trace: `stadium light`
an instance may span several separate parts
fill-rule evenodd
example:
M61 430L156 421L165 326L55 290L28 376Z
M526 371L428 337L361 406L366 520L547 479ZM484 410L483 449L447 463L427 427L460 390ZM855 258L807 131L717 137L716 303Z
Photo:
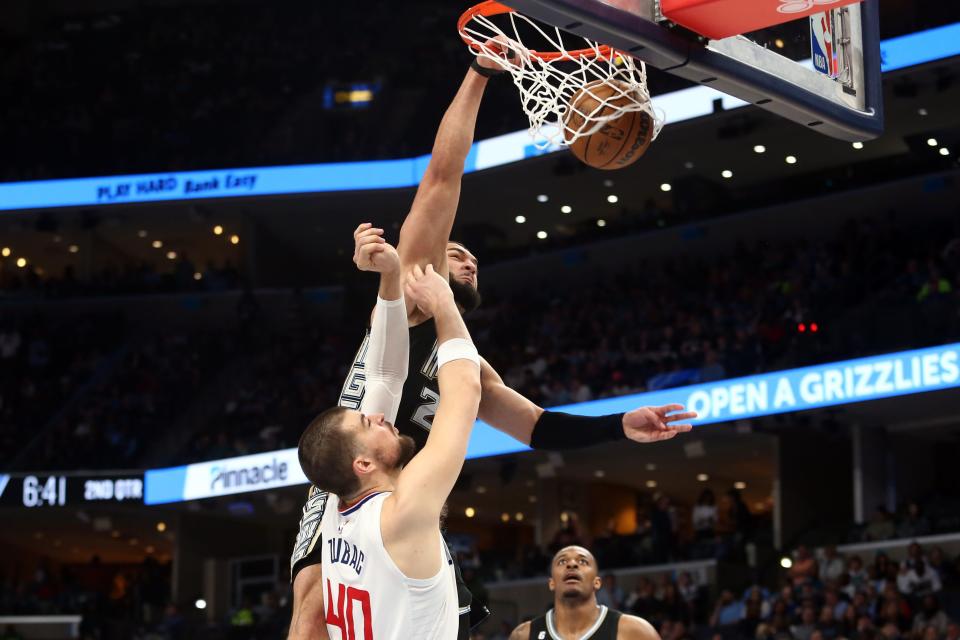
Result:
M607 196L607 202L611 204L616 204L619 200L618 196L613 194L611 194Z
M240 236L235 234L230 236L230 243L234 245L235 245L239 244L240 240Z
M515 222L519 224L522 224L526 222L526 217L522 215L519 215L515 217Z
M602 228L606 226L607 223L606 223L605 219L598 219L596 225L597 223L597 226Z
M472 507L467 507L465 510L465 514L467 518L473 518L476 514L476 510Z
M661 191L666 192L670 192L672 189L672 185L668 183L662 183L660 186Z
M549 201L549 196L545 194L541 194L537 196L537 201L541 203L545 203Z
M207 605L206 601L204 599L200 598L195 601L195 608L199 610L203 610L206 609Z
M4 247L0 250L0 254L4 257L9 257L11 254L11 249L8 247Z
M568 205L563 205L561 208L561 213L566 214L568 214L572 212L572 207Z
M218 236L223 234L224 230L222 226L218 224L213 227L213 233Z
M541 230L537 232L537 238L543 240L547 238L548 236L547 232L543 230Z
M16 263L17 267L21 268L25 268L27 264L27 260L22 257L17 259Z
M734 174L731 170L724 170L721 175L724 179L728 179L732 178Z
M932 147L936 147L940 144L936 138L929 138L927 141L928 146Z
M852 145L855 150L861 150L864 148L864 144L865 143L857 141L859 142L854 142Z
M762 154L766 152L766 147L763 145L755 145L753 149L755 153L760 154Z
M791 558L785 556L780 559L780 566L785 569L790 569L793 565Z

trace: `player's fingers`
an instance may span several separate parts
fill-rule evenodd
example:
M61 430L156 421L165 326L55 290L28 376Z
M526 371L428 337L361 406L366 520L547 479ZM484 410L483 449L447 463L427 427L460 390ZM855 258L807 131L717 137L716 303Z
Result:
M383 235L383 229L369 229L364 231L363 231L355 237L355 241L358 242L368 238L374 238L379 237Z
M690 412L677 413L670 415L666 416L664 419L665 422L675 422L681 420L691 420L697 418L698 414L694 411L688 411Z
M435 273L434 269L432 264L427 264L425 270L425 275L430 275Z
M362 232L366 229L372 227L372 223L361 223L355 230L353 233L354 237L356 237Z
M385 239L379 236L375 235L365 235L357 239L356 244L358 246L362 246L367 245L373 243L384 243L387 241Z
M681 411L686 407L680 404L670 404L657 407L653 407L652 410L659 416L663 417L672 412Z
M688 423L684 423L682 424L676 424L668 426L668 432L679 433L683 433L691 431L694 427Z
M419 264L415 264L411 270L411 273L414 279L415 280L419 280L424 276L424 272L422 268L421 268Z

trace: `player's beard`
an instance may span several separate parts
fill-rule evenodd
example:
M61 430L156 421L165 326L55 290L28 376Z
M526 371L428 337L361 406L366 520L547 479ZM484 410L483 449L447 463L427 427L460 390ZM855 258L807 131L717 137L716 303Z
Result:
M455 301L463 310L464 314L471 312L480 306L482 300L479 291L473 285L459 281L451 275L449 278L449 283L454 296Z
M384 468L389 471L399 471L411 461L416 452L416 446L415 442L411 437L404 435L398 436L398 449L388 452L380 448L376 454L376 457Z
M404 468L412 459L416 452L416 443L410 436L404 435L400 435L398 438L400 447L395 468Z

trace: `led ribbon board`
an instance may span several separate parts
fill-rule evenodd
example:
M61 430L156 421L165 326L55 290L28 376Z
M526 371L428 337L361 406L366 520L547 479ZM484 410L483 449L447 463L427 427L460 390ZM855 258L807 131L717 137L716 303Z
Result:
M553 409L579 415L594 416L625 412L639 407L680 403L700 414L696 426L868 401L960 387L960 343L857 359L690 386L575 404ZM145 503L152 504L197 499L307 483L299 465L296 448L279 451L149 471L145 475ZM468 459L525 451L527 447L478 420L473 432L467 454Z
M413 187L418 184L431 158L427 156L395 160L200 171L23 182L0 184L0 211L240 197L255 197L360 190L370 190ZM889 71L960 55L960 23L887 40L881 43L882 69ZM465 163L465 174L499 166L558 150L558 146L538 151L525 130L475 143ZM652 98L654 106L667 112L670 124L715 113L715 101L720 100L724 109L729 110L747 105L743 101L706 87L695 87Z

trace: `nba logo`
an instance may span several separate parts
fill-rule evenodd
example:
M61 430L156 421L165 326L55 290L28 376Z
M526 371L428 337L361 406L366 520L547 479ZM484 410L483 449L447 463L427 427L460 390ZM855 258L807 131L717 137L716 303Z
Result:
M833 11L828 11L810 16L812 60L814 68L819 72L835 80L840 74Z
M546 636L546 632L544 631L540 631L538 635L537 640L544 640Z

